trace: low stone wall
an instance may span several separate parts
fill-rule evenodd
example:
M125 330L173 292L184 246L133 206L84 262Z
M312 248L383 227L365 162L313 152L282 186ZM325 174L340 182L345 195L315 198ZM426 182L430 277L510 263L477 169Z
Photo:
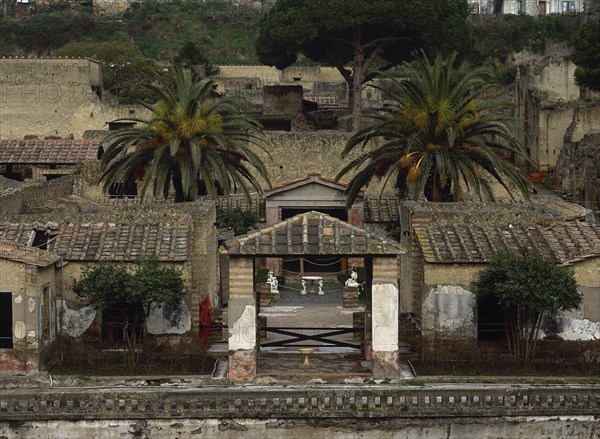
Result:
M0 422L13 421L87 420L154 419L216 419L235 418L258 419L281 418L314 418L321 419L344 418L419 418L527 416L572 416L595 415L600 412L600 385L560 386L532 386L468 385L415 387L379 384L381 385L334 385L294 388L279 386L210 387L201 389L152 387L148 388L63 388L3 390L0 396Z
M13 215L25 213L29 206L41 205L48 200L57 198L66 197L75 193L75 176L69 175L50 181L26 186L3 193L0 197L0 214L5 215Z

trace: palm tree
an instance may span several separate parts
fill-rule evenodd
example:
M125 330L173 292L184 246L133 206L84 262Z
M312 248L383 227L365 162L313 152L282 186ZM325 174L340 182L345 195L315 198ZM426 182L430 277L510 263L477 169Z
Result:
M397 188L401 194L417 199L422 195L429 201L459 201L461 190L474 191L480 198L494 200L490 180L495 180L511 194L515 188L527 198L529 185L525 175L519 168L500 157L499 153L529 161L523 148L513 136L514 125L500 112L509 104L493 100L481 100L482 95L489 90L488 74L482 69L471 70L453 82L452 77L456 53L445 59L438 55L432 65L423 51L416 56L414 66L406 64L410 71L408 78L400 79L388 76L388 85L380 88L389 99L381 112L370 115L374 121L373 125L354 134L348 141L342 155L344 158L360 146L363 151L337 174L338 179L351 171L358 171L349 182L347 203L351 204L362 187L368 185L374 177L384 178L384 188L395 175Z
M237 189L249 196L248 183L259 192L263 192L253 170L269 184L266 168L254 150L261 138L262 128L258 122L241 113L232 99L214 97L214 81L196 82L193 78L191 72L175 67L171 79L157 75L159 85L145 85L155 98L156 103L138 102L153 113L150 119L123 119L141 125L120 129L108 135L103 141L105 149L102 160L104 191L133 177L141 182L141 198L152 185L154 195L167 198L172 184L175 196L175 202L192 201L199 195L199 187L212 196L216 195L218 189L227 194Z

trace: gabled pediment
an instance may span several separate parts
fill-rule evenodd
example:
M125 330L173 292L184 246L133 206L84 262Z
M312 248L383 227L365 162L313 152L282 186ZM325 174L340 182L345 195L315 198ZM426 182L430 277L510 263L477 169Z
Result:
M327 178L323 177L318 174L312 174L305 177L299 178L274 187L273 189L265 193L266 202L289 201L295 200L326 201L328 200L345 202L347 185L343 183ZM363 196L362 191L357 197L356 202L362 202Z
M310 211L295 216L286 220L260 230L233 239L221 246L221 252L233 255L255 255L259 256L286 255L365 255L396 255L404 253L400 244L386 237L379 236L323 213L315 211Z

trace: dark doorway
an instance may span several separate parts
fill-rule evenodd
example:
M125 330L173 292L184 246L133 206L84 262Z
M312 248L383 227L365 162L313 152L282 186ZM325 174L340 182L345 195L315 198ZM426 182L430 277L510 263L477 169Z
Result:
M131 335L135 334L138 340L142 340L143 330L143 326L141 322L142 311L141 307L124 304L121 306L112 306L102 311L102 339L104 342L120 344L125 342L125 332L128 331ZM138 316L138 321L136 325L136 312Z
M291 131L291 119L261 119L259 120L263 127L264 131Z
M478 341L500 341L505 339L506 337L504 321L504 312L494 297L487 295L486 296L482 296L477 299L477 333Z
M137 184L133 175L132 175L124 182L120 183L116 183L111 186L108 191L111 197L133 197L137 196Z
M5 349L9 349L13 348L13 338L12 329L13 325L12 306L12 293L2 292L4 293L0 293L0 348Z

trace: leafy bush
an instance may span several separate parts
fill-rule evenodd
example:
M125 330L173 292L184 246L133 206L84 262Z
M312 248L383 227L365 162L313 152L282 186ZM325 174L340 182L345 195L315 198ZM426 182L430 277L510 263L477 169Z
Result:
M572 61L577 65L575 73L576 80L578 84L589 88L593 90L600 91L600 22L596 21L591 21L581 28L575 35L573 39L574 46L574 50L571 56Z
M57 50L55 55L70 57L89 57L101 61L103 68L103 74L104 88L116 96L121 103L128 103L138 100L149 100L152 96L151 92L141 84L153 83L156 79L156 74L158 67L154 61L144 56L140 50L129 41L111 41L99 42L88 39L77 41L69 43Z
M554 14L535 17L526 15L516 15L509 14L490 16L484 15L471 18L472 31L474 38L474 46L472 52L466 57L475 65L482 64L489 58L505 63L511 54L527 48L536 52L544 52L547 40L569 41L572 34L579 25L579 17L567 14Z
M217 211L216 223L218 228L233 228L235 235L240 235L245 233L255 227L257 220L256 216L251 211L244 211L238 208L234 209L222 209L218 208Z

